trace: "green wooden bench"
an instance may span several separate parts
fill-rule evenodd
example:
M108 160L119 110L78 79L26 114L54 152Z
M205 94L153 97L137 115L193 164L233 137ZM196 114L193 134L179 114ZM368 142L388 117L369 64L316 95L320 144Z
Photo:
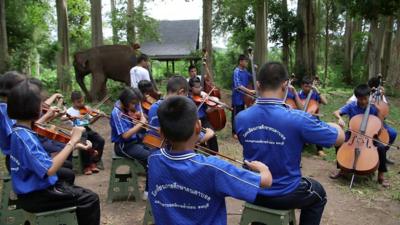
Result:
M240 225L247 225L253 222L257 222L262 223L268 225L295 225L296 223L295 214L294 209L290 210L277 210L259 206L248 203L245 203L240 223Z
M24 212L24 217L25 221L24 221L23 225L78 225L76 213L76 207L68 207L70 208L66 208L57 210L38 213L32 213Z
M138 182L138 174L144 174L145 171L142 165L136 160L131 159L117 156L113 151L111 170L108 191L107 202L111 203L114 201L123 200L127 200L132 199L129 197L134 197L135 201L138 201L140 198L140 194ZM128 173L118 173L117 169L122 166L126 166L130 168Z
M0 178L2 185L1 197L0 212L0 224L3 225L13 225L22 224L23 220L23 210L18 207L17 202L17 198L15 194L14 194L12 190L12 186L11 177L7 175L2 175Z
M143 220L143 225L151 225L155 224L154 221L154 217L152 213L151 206L149 201L147 201L145 212Z

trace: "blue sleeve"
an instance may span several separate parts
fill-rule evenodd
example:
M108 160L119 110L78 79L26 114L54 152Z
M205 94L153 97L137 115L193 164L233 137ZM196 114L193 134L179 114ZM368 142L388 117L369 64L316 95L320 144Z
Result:
M378 116L379 112L379 111L376 107L376 106L371 104L370 113L371 114L377 116Z
M21 154L22 158L21 163L24 163L23 167L29 168L29 169L39 177L43 178L47 176L47 172L51 167L53 163L52 160L41 145L38 140L33 140L35 139L31 136L30 138L25 140L21 139L19 139L21 147L22 148L18 148L26 150Z
M237 69L235 69L233 75L233 82L234 88L237 88L241 86L244 86L240 76L239 70Z
M160 127L158 119L157 111L158 109L158 105L154 104L150 107L148 115L149 120L149 124L152 126L156 127Z
M313 99L319 103L321 103L321 99L320 94L319 94L315 92L314 91L315 95L314 98L316 99Z
M303 140L307 143L319 145L323 147L330 147L335 144L338 136L338 132L336 128L330 126L326 123L308 114L304 113L303 118L301 122L301 126L299 126L301 130L301 136Z
M128 131L130 129L131 129L133 124L131 123L129 118L125 116L120 112L115 112L112 117L115 127L115 129L117 133L117 135L121 135Z
M214 157L208 157L212 160L216 160L212 163L215 165L215 174L214 176L216 193L222 197L230 196L235 198L249 202L254 202L255 199L260 188L261 179L260 175L255 173L235 166L227 162Z
M340 108L339 111L340 115L350 115L350 113L351 103L347 104Z

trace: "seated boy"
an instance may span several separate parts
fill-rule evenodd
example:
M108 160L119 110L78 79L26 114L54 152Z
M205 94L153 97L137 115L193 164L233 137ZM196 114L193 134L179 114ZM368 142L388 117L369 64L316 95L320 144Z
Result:
M194 103L186 97L174 96L163 101L158 110L158 116L162 135L170 142L171 148L161 149L149 156L149 197L156 224L226 224L227 218L226 212L225 197L229 196L250 202L254 201L260 187L264 188L270 186L272 182L272 177L267 166L257 161L245 162L248 167L261 173L257 174L237 167L213 156L207 157L195 153L193 149L198 139L201 127L197 114L197 109Z

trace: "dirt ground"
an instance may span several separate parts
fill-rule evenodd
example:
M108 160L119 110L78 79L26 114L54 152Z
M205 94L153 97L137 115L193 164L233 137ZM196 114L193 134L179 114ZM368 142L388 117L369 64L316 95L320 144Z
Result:
M333 181L328 178L328 174L335 169L335 165L331 162L325 161L316 157L303 157L303 175L311 177L321 182L325 188L328 196L328 203L325 209L322 222L321 224L328 225L400 225L400 201L391 199L390 196L385 196L379 188L373 193L359 193L363 191L358 189L351 191L347 188L348 181ZM111 162L111 154L113 147L110 141L110 131L107 119L101 119L92 127L97 131L106 139L105 153L103 158L105 169L98 174L89 176L81 175L77 177L77 184L90 189L99 194L101 200L102 220L102 224L113 225L131 225L142 224L145 206L145 201L133 202L129 201L117 202L110 204L106 203L107 192ZM243 202L229 198L227 198L228 218L228 224L239 224L242 207ZM230 137L220 137L220 147L222 153L240 158L240 145ZM399 164L400 162L400 151L392 151L391 158ZM400 170L398 164L395 169ZM299 211L296 212L297 216L299 216ZM400 176L397 172L395 176Z

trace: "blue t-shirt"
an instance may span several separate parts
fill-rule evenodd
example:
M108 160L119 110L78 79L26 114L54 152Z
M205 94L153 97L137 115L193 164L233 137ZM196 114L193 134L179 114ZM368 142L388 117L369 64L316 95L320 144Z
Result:
M355 116L360 114L364 114L366 108L361 108L357 103L357 101L353 101L355 102L351 102L345 105L341 108L339 110L340 115L347 115L349 118L350 119ZM370 115L373 115L378 116L378 112L377 108L373 105L371 105L370 110Z
M273 176L272 188L261 190L260 193L267 196L281 196L290 193L296 189L301 179L300 163L302 150L305 143L317 144L327 148L335 143L339 132L334 128L303 111L290 109L284 105L282 99L273 99L261 98L257 100L255 105L239 113L235 119L236 132L240 142L243 147L243 155L245 160L252 161L257 160L266 164L269 168Z
M316 102L321 103L321 99L319 94L315 91L313 91L310 99L313 100L318 101ZM301 91L298 93L300 99L304 100L307 99L308 94L306 94L303 90L299 90Z
M115 104L113 109L111 113L110 123L111 129L111 141L114 143L120 143L136 141L138 140L138 138L137 134L132 135L129 139L123 139L122 135L136 125L135 124L129 117L128 117L126 113L122 110L120 101L117 101ZM136 104L136 110L140 111L140 107Z
M149 197L156 224L180 225L199 224L227 225L227 219L225 197L229 196L249 202L253 202L255 199L260 186L261 178L258 174L236 167L222 160L215 157L207 157L195 153L191 150L185 151L178 153L173 153L162 149L149 156L148 164Z
M287 98L287 99L291 99L295 100L295 96L293 92L292 91L288 91Z
M10 164L12 181L14 192L17 194L25 194L45 189L55 184L58 179L57 175L49 176L47 174L53 163L51 158L44 149L40 143L36 133L26 127L15 125L11 135L11 147Z
M10 144L10 136L12 132L12 128L15 123L15 120L11 120L8 116L7 111L7 104L3 102L0 102L0 147L4 155L11 155Z
M243 100L244 95L235 89L241 86L247 87L250 82L251 84L252 76L246 69L243 69L243 70L238 67L234 70L232 77L232 105L244 105L244 98Z

